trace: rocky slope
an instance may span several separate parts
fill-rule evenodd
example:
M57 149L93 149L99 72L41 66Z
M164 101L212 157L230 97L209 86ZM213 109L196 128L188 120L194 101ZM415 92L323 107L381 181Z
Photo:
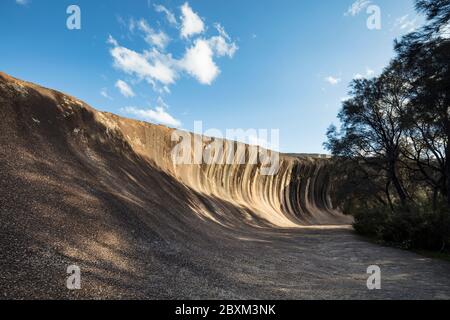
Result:
M328 224L349 222L332 209L329 194L329 165L327 160L308 158L301 159L294 156L281 155L279 172L274 175L261 175L261 164L255 165L248 164L178 165L172 161L172 151L176 143L170 140L174 130L165 127L119 117L110 113L98 112L75 98L3 75L0 84L3 122L2 127L2 136L9 140L15 136L20 136L26 141L16 141L21 145L32 137L41 139L32 148L36 148L42 143L55 147L64 145L76 152L86 164L100 169L104 164L102 151L115 157L136 158L150 166L152 170L160 170L191 190L233 204L242 210L241 220L257 224L262 221L278 226L290 226L316 224ZM250 146L232 142L236 159L243 157L249 160ZM130 177L126 180L138 181L140 177ZM203 213L212 218L213 214L207 210Z

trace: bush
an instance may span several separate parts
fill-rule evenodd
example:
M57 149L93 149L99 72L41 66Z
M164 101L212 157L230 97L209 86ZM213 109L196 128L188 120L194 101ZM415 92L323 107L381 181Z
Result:
M403 208L397 208L393 211L389 208L380 208L361 210L354 214L355 220L354 227L357 232L363 235L368 236L387 243L394 244L406 249L420 249L438 251L450 248L450 215L448 209L433 210L427 206L415 206L407 210Z
M382 238L383 230L389 215L387 210L383 209L369 209L356 209L356 212L353 213L355 221L354 224L354 229L360 234L374 238L378 239Z

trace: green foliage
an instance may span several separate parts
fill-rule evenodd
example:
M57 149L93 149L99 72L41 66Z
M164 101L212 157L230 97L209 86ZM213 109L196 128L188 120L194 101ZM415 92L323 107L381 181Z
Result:
M388 208L376 208L372 209L364 209L366 210L359 209L353 214L355 219L354 228L359 234L380 240L383 239L383 230L385 227L388 220Z
M418 249L438 251L446 250L450 249L450 213L444 206L438 210L434 210L428 205L417 205L408 209L398 207L393 211L389 208L379 208L359 211L354 213L355 219L354 228L358 233L381 241L388 244L392 244L407 249Z

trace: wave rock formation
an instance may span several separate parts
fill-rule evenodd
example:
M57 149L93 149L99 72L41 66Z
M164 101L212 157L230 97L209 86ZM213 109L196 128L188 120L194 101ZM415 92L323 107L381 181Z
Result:
M8 263L18 255L37 255L49 265L45 268L57 272L59 261L96 262L88 267L94 274L97 262L103 259L119 273L139 269L142 260L129 258L130 253L148 250L149 243L156 247L151 252L182 252L181 248L213 246L217 248L229 243L227 250L235 246L231 239L250 239L256 230L281 230L318 225L325 226L350 224L350 219L340 214L331 203L330 160L290 155L280 155L280 168L277 174L272 176L261 175L259 165L174 165L171 154L175 143L171 138L174 129L123 118L109 113L97 111L76 98L0 73L0 181L1 222L0 231L8 244L0 253L1 269L15 272ZM40 289L20 286L14 288L16 296L23 297ZM248 155L250 146L232 142L238 152L237 157ZM47 257L59 256L58 261L48 261ZM30 269L41 269L40 261ZM43 278L43 283L49 283L47 278Z
M1 86L3 98L22 99L31 102L30 96L34 96L33 105L10 106L11 110L6 110L7 104L2 106L2 111L7 113L6 118L15 113L15 118L29 124L31 130L38 132L47 129L51 132L55 126L68 143L82 145L88 161L92 162L98 158L90 146L99 145L115 150L119 155L125 153L138 155L150 163L154 168L162 171L196 192L234 204L242 213L242 220L251 223L265 221L276 226L284 227L317 224L333 224L345 219L333 208L330 197L330 165L328 160L281 155L279 172L274 175L261 175L260 165L231 164L195 165L173 164L172 151L176 143L172 141L172 129L143 122L123 118L110 113L96 111L81 101L66 95L7 77L3 74ZM250 146L236 142L232 144L236 150L235 158L248 157ZM202 209L204 216L215 219L213 215ZM221 211L220 205L213 211Z

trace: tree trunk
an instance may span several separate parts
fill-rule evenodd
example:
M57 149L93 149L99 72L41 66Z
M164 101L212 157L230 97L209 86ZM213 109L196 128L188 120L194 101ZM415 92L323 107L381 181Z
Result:
M433 187L433 192L432 203L433 211L436 212L437 210L437 203L439 192L439 188L435 187Z
M399 179L397 175L395 162L390 164L390 177L393 184L401 202L402 206L405 206L407 197L405 191L404 191Z
M390 189L391 181L388 181L386 184L385 191L386 195L391 211L394 211L394 208L390 194L389 187Z
M399 198L402 206L405 207L406 203L407 196L398 177L397 173L398 153L398 152L391 149L387 153L386 157L387 155L388 176L390 180L393 184Z
M448 137L446 151L446 155L445 174L445 189L448 207L450 208L450 160L449 162L450 156L450 147L448 144L450 137Z
M445 187L445 193L447 200L447 204L450 209L450 160L449 162L450 156L450 122L448 118L448 111L447 113L447 117L445 122L444 127L446 131L446 137L447 139L446 144L446 148L445 152L446 156L445 163L445 181L444 179Z

